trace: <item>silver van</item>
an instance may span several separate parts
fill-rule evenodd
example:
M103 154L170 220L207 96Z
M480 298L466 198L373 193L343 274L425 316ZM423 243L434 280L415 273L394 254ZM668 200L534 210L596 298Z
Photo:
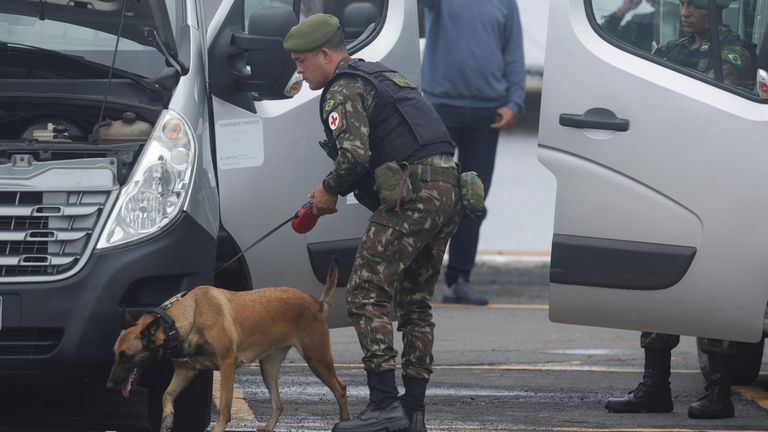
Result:
M768 25L768 0L705 0L698 4L698 18L681 14L681 1L647 0L631 11L618 11L622 0L551 0L539 136L539 160L556 176L557 186L551 269L550 319L557 322L659 332L744 341L738 381L754 380L760 370L768 289L768 186L764 176L768 162L768 105L755 89L756 48L762 44ZM722 27L720 40L701 45L697 60L687 66L659 54L666 44L684 39L686 32L703 14L707 28Z
M293 215L332 165L317 143L324 136L318 114L319 92L301 88L291 58L282 48L281 39L300 19L320 11L340 16L353 55L388 64L419 83L419 59L416 2L408 0L329 1L325 0L3 0L0 4L0 379L32 381L43 376L47 385L89 378L103 386L111 360L111 347L121 327L123 309L134 315L198 284L213 284L233 290L279 285L295 286L319 297L329 261L340 259L340 285L346 284L355 251L370 213L351 197L340 199L338 214L320 219L315 229L302 236L285 227L239 257L258 238ZM209 424L212 375L201 375L177 403L177 431L202 431ZM145 374L150 421L159 421L159 401L170 374L167 364ZM330 325L344 325L343 291L337 294Z

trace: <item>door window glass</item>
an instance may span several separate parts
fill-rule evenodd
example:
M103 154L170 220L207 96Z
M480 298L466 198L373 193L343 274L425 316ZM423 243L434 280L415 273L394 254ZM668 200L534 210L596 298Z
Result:
M710 14L710 0L587 0L587 10L591 10L596 29L605 38L619 46L703 80L722 83L726 88L749 97L756 95L757 47L761 44L768 25L768 0L712 0L715 14ZM718 39L713 38L713 28L717 28Z
M247 22L252 12L259 7L268 6L282 6L293 9L298 2L300 20L317 13L325 13L333 15L339 18L343 29L348 48L352 51L356 51L373 38L378 25L384 21L380 18L384 12L384 0L245 0L245 9L246 29L248 24Z

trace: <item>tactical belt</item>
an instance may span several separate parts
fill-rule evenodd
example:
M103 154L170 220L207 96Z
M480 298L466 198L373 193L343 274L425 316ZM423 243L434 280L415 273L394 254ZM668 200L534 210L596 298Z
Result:
M424 182L440 182L447 183L455 187L459 187L459 176L456 167L444 167L428 165L408 165L409 176L412 182L416 180Z

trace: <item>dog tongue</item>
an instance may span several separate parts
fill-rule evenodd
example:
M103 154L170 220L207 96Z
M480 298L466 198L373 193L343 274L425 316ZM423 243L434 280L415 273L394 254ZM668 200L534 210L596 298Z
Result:
M137 375L138 371L138 369L134 369L129 376L122 388L122 394L125 398L129 398L130 394L132 387L133 382L135 379Z

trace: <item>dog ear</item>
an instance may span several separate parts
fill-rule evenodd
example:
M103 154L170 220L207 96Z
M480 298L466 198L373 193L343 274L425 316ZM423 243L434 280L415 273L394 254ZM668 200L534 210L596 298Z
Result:
M162 344L164 340L165 335L163 333L162 335L158 333L162 326L159 319L155 318L155 319L151 321L142 329L140 333L140 337L144 346L149 347L157 346Z
M129 315L125 308L123 308L123 329L126 329L135 325L136 325L136 321Z
M142 339L148 340L152 339L157 332L161 327L159 319L156 318L151 321L142 329L140 334Z

